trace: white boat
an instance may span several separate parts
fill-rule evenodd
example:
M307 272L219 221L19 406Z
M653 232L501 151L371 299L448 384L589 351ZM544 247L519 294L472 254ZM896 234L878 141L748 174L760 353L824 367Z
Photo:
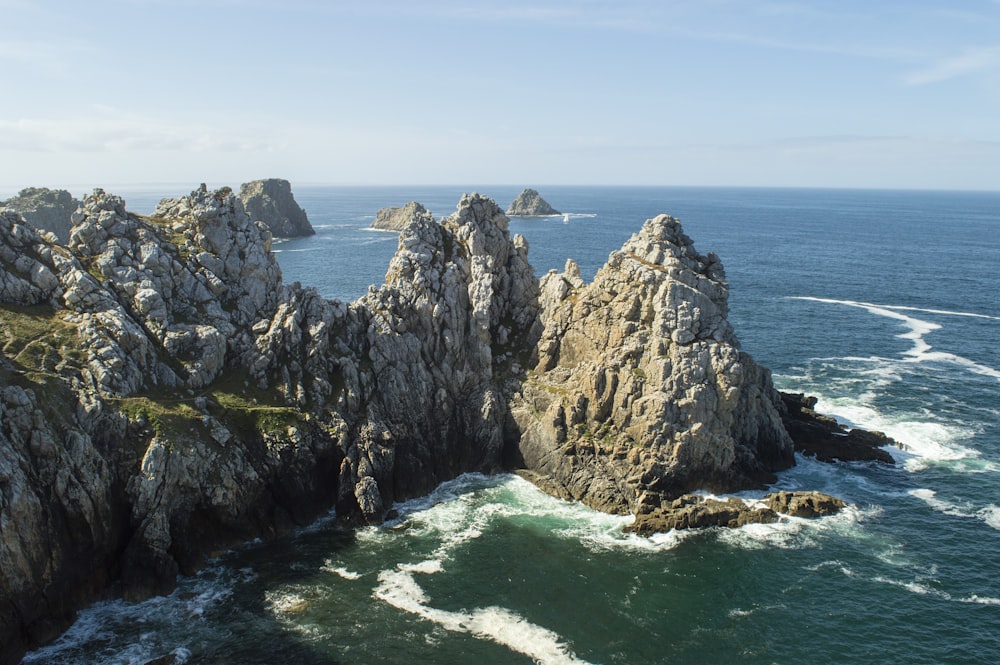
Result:
M564 213L563 216L563 223L568 225L570 217L568 213Z

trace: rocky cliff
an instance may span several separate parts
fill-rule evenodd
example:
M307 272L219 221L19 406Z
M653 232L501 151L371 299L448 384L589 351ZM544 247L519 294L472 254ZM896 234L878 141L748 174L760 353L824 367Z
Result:
M61 243L68 242L71 225L70 217L81 204L68 191L43 188L26 188L10 199L0 203L0 208L8 208L20 214L22 218L37 229L54 233Z
M726 283L718 258L698 254L675 220L664 216L649 221L586 286L571 262L564 272L535 279L524 238L509 236L507 217L493 201L475 194L463 197L455 213L440 222L417 214L402 231L384 283L351 304L325 300L311 289L285 284L270 248L272 234L228 188L209 192L204 186L185 197L164 200L148 218L128 213L122 200L97 189L75 213L68 247L55 244L12 211L0 211L0 645L0 662L16 662L24 647L53 637L92 595L116 579L126 599L170 591L178 574L196 570L206 552L252 537L273 537L333 506L341 520L379 522L393 502L420 495L459 473L521 467L545 489L610 511L650 514L647 525L668 524L670 502L694 487L731 490L757 484L792 463L791 442L778 417L782 406L766 371L740 351L726 317Z
M551 490L606 511L634 514L647 491L674 497L696 488L731 490L759 485L775 471L793 465L793 445L779 418L780 401L767 371L740 350L727 316L727 287L722 266L716 255L699 255L676 220L664 215L648 221L619 251L614 252L590 285L583 284L576 265L570 261L561 275L553 271L541 279L540 300L544 328L537 347L538 361L512 405L514 439L525 465Z
M397 231L401 231L415 220L421 219L433 222L433 216L425 207L416 201L412 201L401 207L386 207L379 210L371 226L374 229Z
M534 189L526 188L514 200L507 209L506 214L512 216L534 216L557 215L561 214L542 198L538 192Z
M274 237L284 238L313 235L315 233L304 210L299 206L292 195L290 183L286 180L273 178L245 183L241 186L238 196L245 210L252 220L261 221L268 227Z

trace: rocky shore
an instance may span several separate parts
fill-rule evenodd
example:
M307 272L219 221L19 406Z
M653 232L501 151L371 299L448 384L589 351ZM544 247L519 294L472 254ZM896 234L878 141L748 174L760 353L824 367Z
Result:
M211 192L203 186L187 196L164 200L148 218L128 213L121 199L96 189L73 215L68 245L37 231L14 211L0 211L0 620L0 663L16 663L26 647L51 639L67 626L75 611L114 581L126 598L135 600L172 590L177 574L195 571L209 552L253 537L273 538L335 506L339 518L353 523L379 523L393 502L419 496L461 473L521 469L543 489L607 511L638 514L637 532L744 520L675 516L695 511L692 490L727 492L761 486L793 463L795 446L833 431L795 425L817 420L803 397L797 410L772 387L769 372L740 350L727 316L728 286L718 257L699 254L676 220L664 215L648 221L587 285L574 264L536 280L524 238L509 235L507 216L490 198L464 195L453 214L439 221L416 213L403 228L384 283L351 304L323 299L312 289L284 283L271 247L273 232L228 187ZM832 504L820 498L778 497L767 504L772 513L821 514Z

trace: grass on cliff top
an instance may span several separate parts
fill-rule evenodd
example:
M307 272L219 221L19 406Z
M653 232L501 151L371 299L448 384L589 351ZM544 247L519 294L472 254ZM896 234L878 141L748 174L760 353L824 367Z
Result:
M144 394L115 399L118 408L132 420L144 419L159 437L175 438L191 434L205 440L210 435L204 421L205 412L196 407L196 399L205 398L207 412L222 423L237 437L248 438L261 434L279 437L285 435L289 427L302 423L307 415L293 407L286 406L277 391L265 391L254 386L245 370L230 370L215 382L196 395L180 394Z
M245 370L229 370L203 393L208 400L209 411L235 433L244 435L256 432L277 435L285 434L288 428L303 421L307 415L296 408L285 405L283 397L275 390L262 390L255 385Z
M42 408L49 411L51 421L66 424L68 418L64 405L71 400L67 376L77 375L86 362L86 357L73 325L65 321L59 312L49 305L19 306L1 304L0 309L0 352L4 357L0 362L0 384L16 385L34 392Z

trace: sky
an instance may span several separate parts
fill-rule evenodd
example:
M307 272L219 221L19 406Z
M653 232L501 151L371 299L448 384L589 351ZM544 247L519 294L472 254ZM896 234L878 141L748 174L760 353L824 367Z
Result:
M282 177L295 184L658 185L890 188L1000 190L1000 0L442 0L0 0L0 198L28 186L64 187L79 193L92 189L165 184L232 186L257 178Z

